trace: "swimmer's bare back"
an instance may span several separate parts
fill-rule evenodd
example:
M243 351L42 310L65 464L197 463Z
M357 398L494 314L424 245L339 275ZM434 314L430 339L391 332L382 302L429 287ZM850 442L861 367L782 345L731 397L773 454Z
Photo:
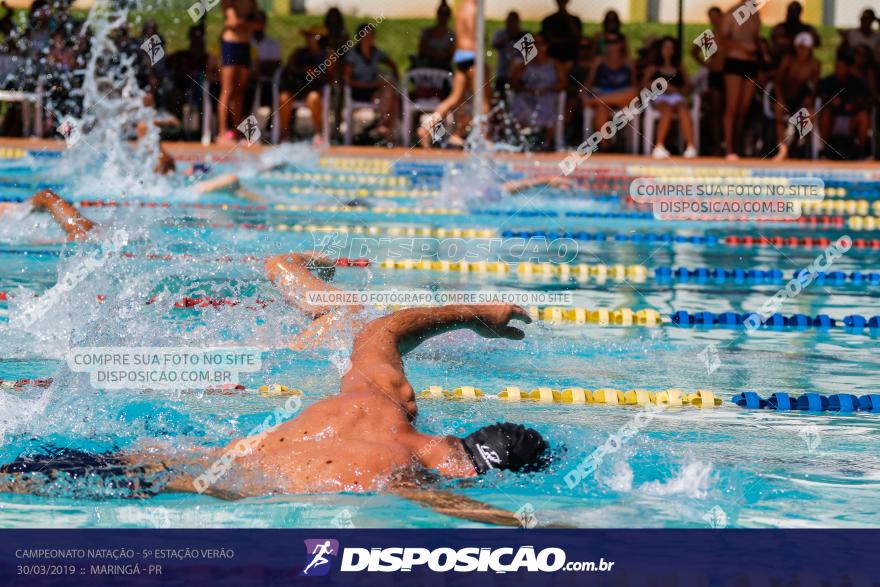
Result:
M456 49L464 51L476 51L477 1L478 0L459 0L455 9L455 33Z
M412 426L418 412L414 391L404 373L403 356L428 338L457 329L469 329L484 337L518 340L525 336L522 331L509 325L511 320L531 321L526 311L514 305L451 306L402 310L370 322L357 335L351 357L351 368L342 378L339 394L316 402L270 432L255 439L235 439L222 452L236 453L242 440L255 448L236 460L232 468L215 489L221 495L249 496L270 493L333 493L347 491L394 491L426 505L454 509L450 504L459 498L468 505L462 509L484 522L487 510L496 524L500 518L516 525L516 518L507 512L442 492L422 492L412 482L423 470L431 470L447 478L468 478L476 475L476 470L460 439L422 434ZM173 481L167 489L173 491L194 491L191 477Z

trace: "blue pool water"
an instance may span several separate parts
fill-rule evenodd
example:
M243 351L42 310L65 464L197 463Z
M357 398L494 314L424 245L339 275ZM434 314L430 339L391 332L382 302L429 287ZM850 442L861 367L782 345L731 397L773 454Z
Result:
M64 244L58 228L38 214L0 227L0 289L11 297L0 305L0 379L54 377L51 388L0 389L0 462L45 444L90 449L126 448L146 439L158 439L178 448L220 444L249 431L285 401L252 393L97 391L64 364L69 349L86 346L192 346L255 345L263 349L262 370L243 379L249 388L273 381L305 390L305 404L335 392L351 346L351 333L343 333L320 349L295 353L285 345L305 323L263 276L258 258L289 250L309 250L342 226L485 228L497 231L541 230L558 233L790 236L873 238L876 233L785 224L680 223L613 217L621 209L616 187L594 188L591 192L535 189L514 196L502 194L499 181L524 173L554 172L555 164L467 163L319 158L304 148L284 152L289 164L278 172L256 173L248 160L227 166L242 174L245 188L263 197L268 209L235 209L248 203L229 195L193 196L181 178L145 183L102 184L86 173L69 171L63 159L25 157L0 163L0 197L25 198L45 184L76 201L100 199L169 203L171 207L90 207L83 211L103 226L102 238L122 228L130 235L126 256L111 256L24 329L13 316L87 261L91 246ZM639 432L603 460L594 474L570 489L564 476L637 415L636 407L420 399L419 427L423 432L462 435L495 420L523 421L543 432L559 450L550 472L540 475L493 474L479 480L447 484L455 491L511 511L532 512L539 522L561 522L588 527L740 527L877 526L880 519L872 505L880 493L880 415L758 411L732 407L729 397L741 391L864 395L878 392L878 335L873 331L741 329L610 327L534 322L520 342L485 340L461 331L431 340L407 358L407 373L414 387L471 385L493 394L506 387L712 390L726 401L720 409L671 408L653 416ZM358 527L456 527L473 525L386 495L277 495L227 502L204 496L168 494L149 499L101 499L63 490L51 498L0 493L0 527L154 527L320 527L353 524ZM433 271L385 269L374 263L370 268L339 268L335 282L342 289L570 291L577 307L753 313L785 283L736 282L618 282ZM786 279L815 259L822 249L605 241L579 242L576 262L632 265L686 267L781 269ZM779 310L784 314L880 316L880 285L813 284ZM835 262L834 271L877 271L880 251L854 248ZM180 310L172 304L187 295L242 299L240 305ZM817 174L854 192L873 178L855 173L815 169ZM402 211L304 210L304 206L336 206L354 199ZM708 345L715 344L721 365L711 373L698 354ZM289 230L292 225L334 226L325 232ZM611 217L579 217L572 212L607 212ZM649 175L619 164L617 174ZM425 213L428 207L456 209L457 213ZM193 207L197 203L229 206Z

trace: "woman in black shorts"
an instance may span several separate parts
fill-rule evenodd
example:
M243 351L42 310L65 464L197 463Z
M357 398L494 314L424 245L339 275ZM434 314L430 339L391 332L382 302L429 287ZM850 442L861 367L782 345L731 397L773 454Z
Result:
M245 91L251 69L251 48L250 41L252 33L260 26L257 20L257 8L255 0L223 0L224 29L221 35L221 88L218 107L218 143L228 143L235 142L236 134L231 128L237 126L243 118Z
M758 59L761 24L760 14L756 12L740 24L735 20L734 11L741 6L738 4L726 12L721 32L721 43L725 53L725 60L723 69L726 100L725 111L723 120L726 154L727 160L735 160L739 158L738 153L741 149L742 131L745 125L746 117L754 96L756 85L755 79L759 68Z

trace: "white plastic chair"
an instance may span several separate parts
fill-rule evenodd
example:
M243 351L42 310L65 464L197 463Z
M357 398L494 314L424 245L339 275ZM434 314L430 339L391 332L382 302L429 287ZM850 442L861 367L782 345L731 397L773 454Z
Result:
M565 148L564 124L566 101L566 91L561 91L557 93L556 112L556 119L554 131L554 147L556 151L563 151ZM515 98L515 91L510 89L508 93L510 105Z
M17 102L22 104L22 125L23 135L30 136L33 122L33 136L43 137L43 105L44 101L43 80L40 79L34 92L27 92L15 90L0 90L0 102ZM0 55L0 80L5 80L10 76L14 76L18 68L17 59L10 55ZM32 104L35 111L32 118L30 110Z
M280 85L283 68L278 68L275 72L271 80L272 86L272 99L271 140L272 144L278 144L280 141L281 130L280 111L280 96L281 90ZM324 145L330 145L330 126L329 122L330 104L330 85L326 83L322 89L322 137ZM294 111L294 120L297 108L306 108L305 100L294 99L293 103Z
M361 109L368 109L378 113L380 106L377 102L372 101L356 101L353 99L351 87L345 84L343 96L343 120L345 121L346 127L344 138L345 145L351 145L353 140L353 127L354 111ZM390 121L394 124L398 121Z
M402 87L406 97L403 101L402 112L402 133L404 146L411 146L413 120L415 112L419 118L423 114L428 114L434 112L442 99L440 95L446 86L451 83L451 74L448 70L429 68L414 68L405 74ZM436 95L428 98L417 98L413 99L409 97L409 89L412 87L430 90Z
M694 139L694 145L698 153L700 149L700 120L702 100L702 95L708 87L708 70L702 69L692 80L694 88L690 113ZM653 103L649 103L643 115L643 154L650 155L653 150L656 126L660 116L660 111L653 107ZM683 148L683 134L679 131L679 146Z

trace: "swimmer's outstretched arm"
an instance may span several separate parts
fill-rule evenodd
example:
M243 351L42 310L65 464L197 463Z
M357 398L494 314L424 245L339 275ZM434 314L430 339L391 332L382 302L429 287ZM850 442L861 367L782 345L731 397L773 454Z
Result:
M267 276L281 291L288 303L313 319L317 319L340 306L310 304L308 300L308 292L334 292L339 291L327 282L335 274L335 265L334 261L323 255L316 253L290 253L269 257L263 265ZM312 273L313 269L318 271L319 277Z
M30 199L35 210L46 210L66 233L69 240L82 240L86 238L87 234L96 224L81 215L76 208L49 189L45 189L38 192Z
M548 177L535 177L509 181L504 183L503 187L509 194L517 193L533 187L542 186L546 186L561 189L570 189L574 186L568 179L556 176Z
M199 194L204 194L218 191L231 190L237 189L240 185L240 180L237 175L229 173L217 176L217 177L195 183L192 189Z
M453 492L445 490L409 488L393 489L394 494L424 506L440 514L455 517L461 519L493 525L511 527L523 527L522 521L512 512L498 508ZM539 520L538 525L544 528L572 528L573 526L555 523L543 524Z
M351 358L351 369L343 376L340 389L342 394L351 391L371 391L389 396L401 405L408 404L411 411L415 413L415 402L413 390L405 376L402 356L429 338L453 330L467 328L486 338L504 338L521 341L525 335L523 331L509 325L510 320L518 319L530 324L531 319L524 309L515 305L451 305L440 307L406 309L369 322L356 337Z

